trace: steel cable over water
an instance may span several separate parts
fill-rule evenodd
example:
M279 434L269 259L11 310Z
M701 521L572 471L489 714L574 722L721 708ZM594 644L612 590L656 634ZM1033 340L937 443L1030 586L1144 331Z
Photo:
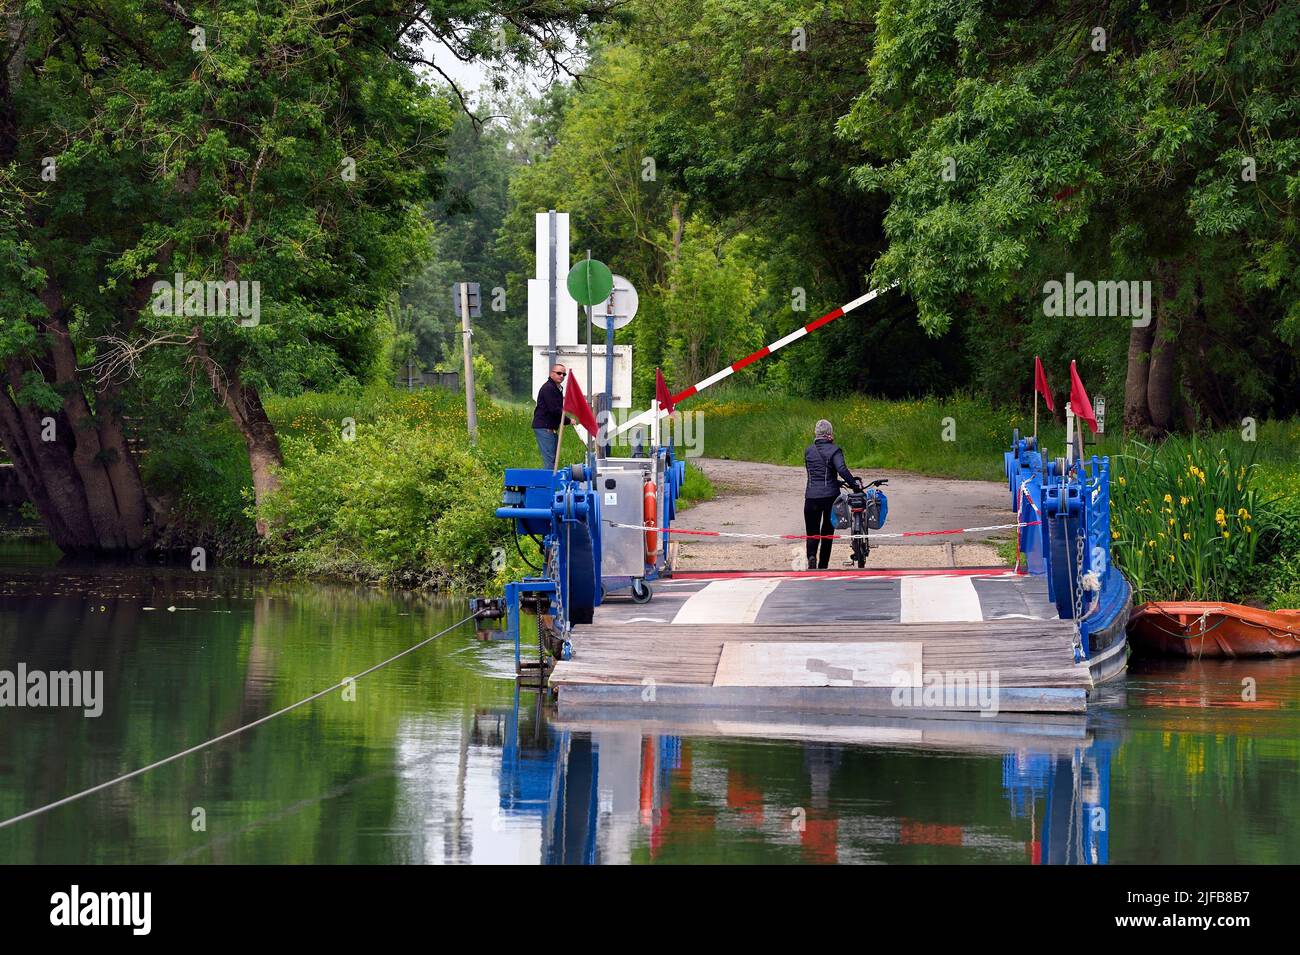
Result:
M383 661L318 692L244 725L130 772L45 805L0 822L0 830L111 787L235 736L322 697L380 669L417 650L474 619L476 615L471 614L456 623Z

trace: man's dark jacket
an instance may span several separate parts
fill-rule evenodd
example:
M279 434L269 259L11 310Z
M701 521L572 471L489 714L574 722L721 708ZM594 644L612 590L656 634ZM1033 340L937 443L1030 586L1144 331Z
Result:
M840 491L835 476L837 472L850 485L856 480L846 466L842 450L829 439L820 438L805 450L805 465L807 473L807 484L805 494L807 499L836 497Z
M539 390L532 425L533 429L542 429L555 430L559 428L563 414L563 393L554 380L548 377Z

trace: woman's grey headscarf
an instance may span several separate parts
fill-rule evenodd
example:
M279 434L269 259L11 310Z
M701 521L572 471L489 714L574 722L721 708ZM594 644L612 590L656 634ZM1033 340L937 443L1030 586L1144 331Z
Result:
M831 437L833 433L831 422L825 419L821 419L816 422L815 429L815 438Z

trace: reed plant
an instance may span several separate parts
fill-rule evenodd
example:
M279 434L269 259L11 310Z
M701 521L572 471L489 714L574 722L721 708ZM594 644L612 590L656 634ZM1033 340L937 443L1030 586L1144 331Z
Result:
M1246 597L1258 580L1261 538L1274 530L1273 502L1264 498L1252 447L1244 443L1211 445L1195 438L1170 438L1156 447L1133 440L1112 461L1112 556L1133 585L1135 600L1236 600Z

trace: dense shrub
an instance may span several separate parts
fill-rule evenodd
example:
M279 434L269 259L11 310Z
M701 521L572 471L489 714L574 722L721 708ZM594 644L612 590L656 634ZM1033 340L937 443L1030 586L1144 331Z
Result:
M426 425L415 426L395 415L356 424L355 436L322 440L317 436L286 436L282 487L262 508L261 515L270 521L271 531L264 544L262 559L272 566L295 571L384 580L404 585L467 584L493 576L494 547L504 553L508 538L508 525L492 515L500 496L500 476L468 449L460 435Z
M251 473L245 444L224 411L210 407L188 408L188 413L165 421L155 420L145 435L146 450L139 465L146 486L161 508L160 547L187 552L194 546L204 546L215 556L248 557L257 539L253 520L246 511L251 498Z
M1275 526L1262 543L1269 555L1268 563L1264 565L1258 590L1260 598L1272 608L1300 608L1300 495L1292 489L1273 504Z

